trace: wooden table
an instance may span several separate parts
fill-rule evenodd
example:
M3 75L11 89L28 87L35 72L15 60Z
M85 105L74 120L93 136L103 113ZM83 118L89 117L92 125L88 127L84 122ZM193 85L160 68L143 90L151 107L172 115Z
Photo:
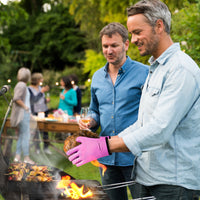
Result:
M62 133L60 132L69 133L67 132L74 133L78 133L80 130L78 124L75 122L62 122L58 121L42 120L37 120L37 127L40 131L44 131L49 132L49 131L57 133ZM10 120L9 117L6 121L3 131L3 136L6 136L7 134L7 130L8 128L12 128L10 124Z
M35 129L36 128L42 132L52 132L56 134L57 133L72 133L72 134L81 132L77 123L78 122L68 122L54 121L42 119L43 120L39 120L35 121L37 123L33 123L31 127L36 125L37 126L33 128ZM8 118L5 123L5 124L1 138L6 140L4 142L3 155L9 155L10 153L9 147L12 143L13 138L14 139L17 139L17 135L11 136L7 134L9 128L10 129L14 129L10 124L10 119ZM51 142L60 143L62 142L63 144L63 141L53 140L49 139L48 141L46 140L44 141L50 142L50 145L57 151L62 154L65 155L62 151L61 153Z

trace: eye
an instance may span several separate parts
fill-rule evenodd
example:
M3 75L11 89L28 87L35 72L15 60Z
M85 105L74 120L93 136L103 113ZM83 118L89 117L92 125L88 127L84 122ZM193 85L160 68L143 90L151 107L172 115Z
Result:
M114 48L118 46L117 44L113 44L113 45L110 46L113 47L114 47Z
M134 30L136 31L132 31L131 34L132 35L140 35L141 31L142 30Z

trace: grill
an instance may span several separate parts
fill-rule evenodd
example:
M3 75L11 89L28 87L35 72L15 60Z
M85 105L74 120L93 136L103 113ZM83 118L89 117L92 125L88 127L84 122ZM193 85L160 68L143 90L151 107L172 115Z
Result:
M64 189L57 189L56 187L57 185L63 177L68 176L70 177L70 182L72 182L76 184L79 188L83 187L83 194L90 190L93 194L93 196L91 197L85 198L81 198L79 199L90 200L109 200L108 196L107 195L103 190L100 183L98 181L94 180L77 180L65 172L53 167L49 167L52 169L52 175L54 178L52 181L48 182L29 182L22 178L22 180L20 181L9 180L10 175L6 174L8 173L8 167L4 161L3 159L3 165L1 165L0 170L0 179L1 181L0 186L0 190L1 194L5 199L6 200L72 200L73 198L63 195Z
M56 189L57 181L49 183L37 183L9 182L7 185L6 189L6 193L3 197L7 200L22 200L20 199L27 200L71 200L71 198L70 197L66 197L61 195L63 191L61 190ZM96 186L98 186L101 184L97 181L93 180L72 180L80 187L84 185L84 187L85 193L89 189L93 192L94 196L88 198L84 198L84 200L94 200L92 199L99 200L109 200L109 199L106 194L103 190L99 188L97 190Z
M51 182L29 182L24 179L20 181L14 181L8 179L9 175L7 174L9 165L8 167L7 162L6 164L0 149L0 163L1 161L0 170L0 192L3 197L7 200L72 200L73 198L63 195L64 189L57 189L56 187L62 178L62 177L69 176L71 182L75 183L79 188L83 187L83 194L87 193L90 189L93 195L92 197L84 198L78 198L84 200L109 200L108 195L104 192L107 190L114 189L120 187L128 186L130 184L134 184L133 181L121 183L112 184L103 186L96 180L79 180L75 179L71 176L65 172L53 167L49 167L52 169L52 174L54 178ZM155 200L155 197L145 197L143 198L139 198L134 200Z

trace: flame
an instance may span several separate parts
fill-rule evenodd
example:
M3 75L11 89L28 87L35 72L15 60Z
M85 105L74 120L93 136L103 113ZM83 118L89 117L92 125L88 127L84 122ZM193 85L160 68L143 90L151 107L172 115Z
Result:
M64 196L71 197L71 199L82 199L90 197L94 196L93 195L93 194L91 190L89 190L85 193L83 192L84 188L84 186L78 187L74 182L69 179L71 179L70 176L63 176L61 181L59 181L56 187L56 189L64 189L64 192L61 194Z
M104 176L105 172L107 169L108 168L104 165L100 163L96 160L92 161L91 160L91 164L95 165L94 166L102 168L102 176Z
M61 181L59 181L56 187L56 189L64 189L66 187L70 186L71 180L70 182L71 177L69 176L63 176Z

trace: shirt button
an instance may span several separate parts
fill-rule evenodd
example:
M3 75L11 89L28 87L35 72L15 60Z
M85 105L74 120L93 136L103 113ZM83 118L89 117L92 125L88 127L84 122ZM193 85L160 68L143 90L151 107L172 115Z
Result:
M111 118L113 119L115 117L112 116Z
M115 133L114 129L113 132L114 133Z

